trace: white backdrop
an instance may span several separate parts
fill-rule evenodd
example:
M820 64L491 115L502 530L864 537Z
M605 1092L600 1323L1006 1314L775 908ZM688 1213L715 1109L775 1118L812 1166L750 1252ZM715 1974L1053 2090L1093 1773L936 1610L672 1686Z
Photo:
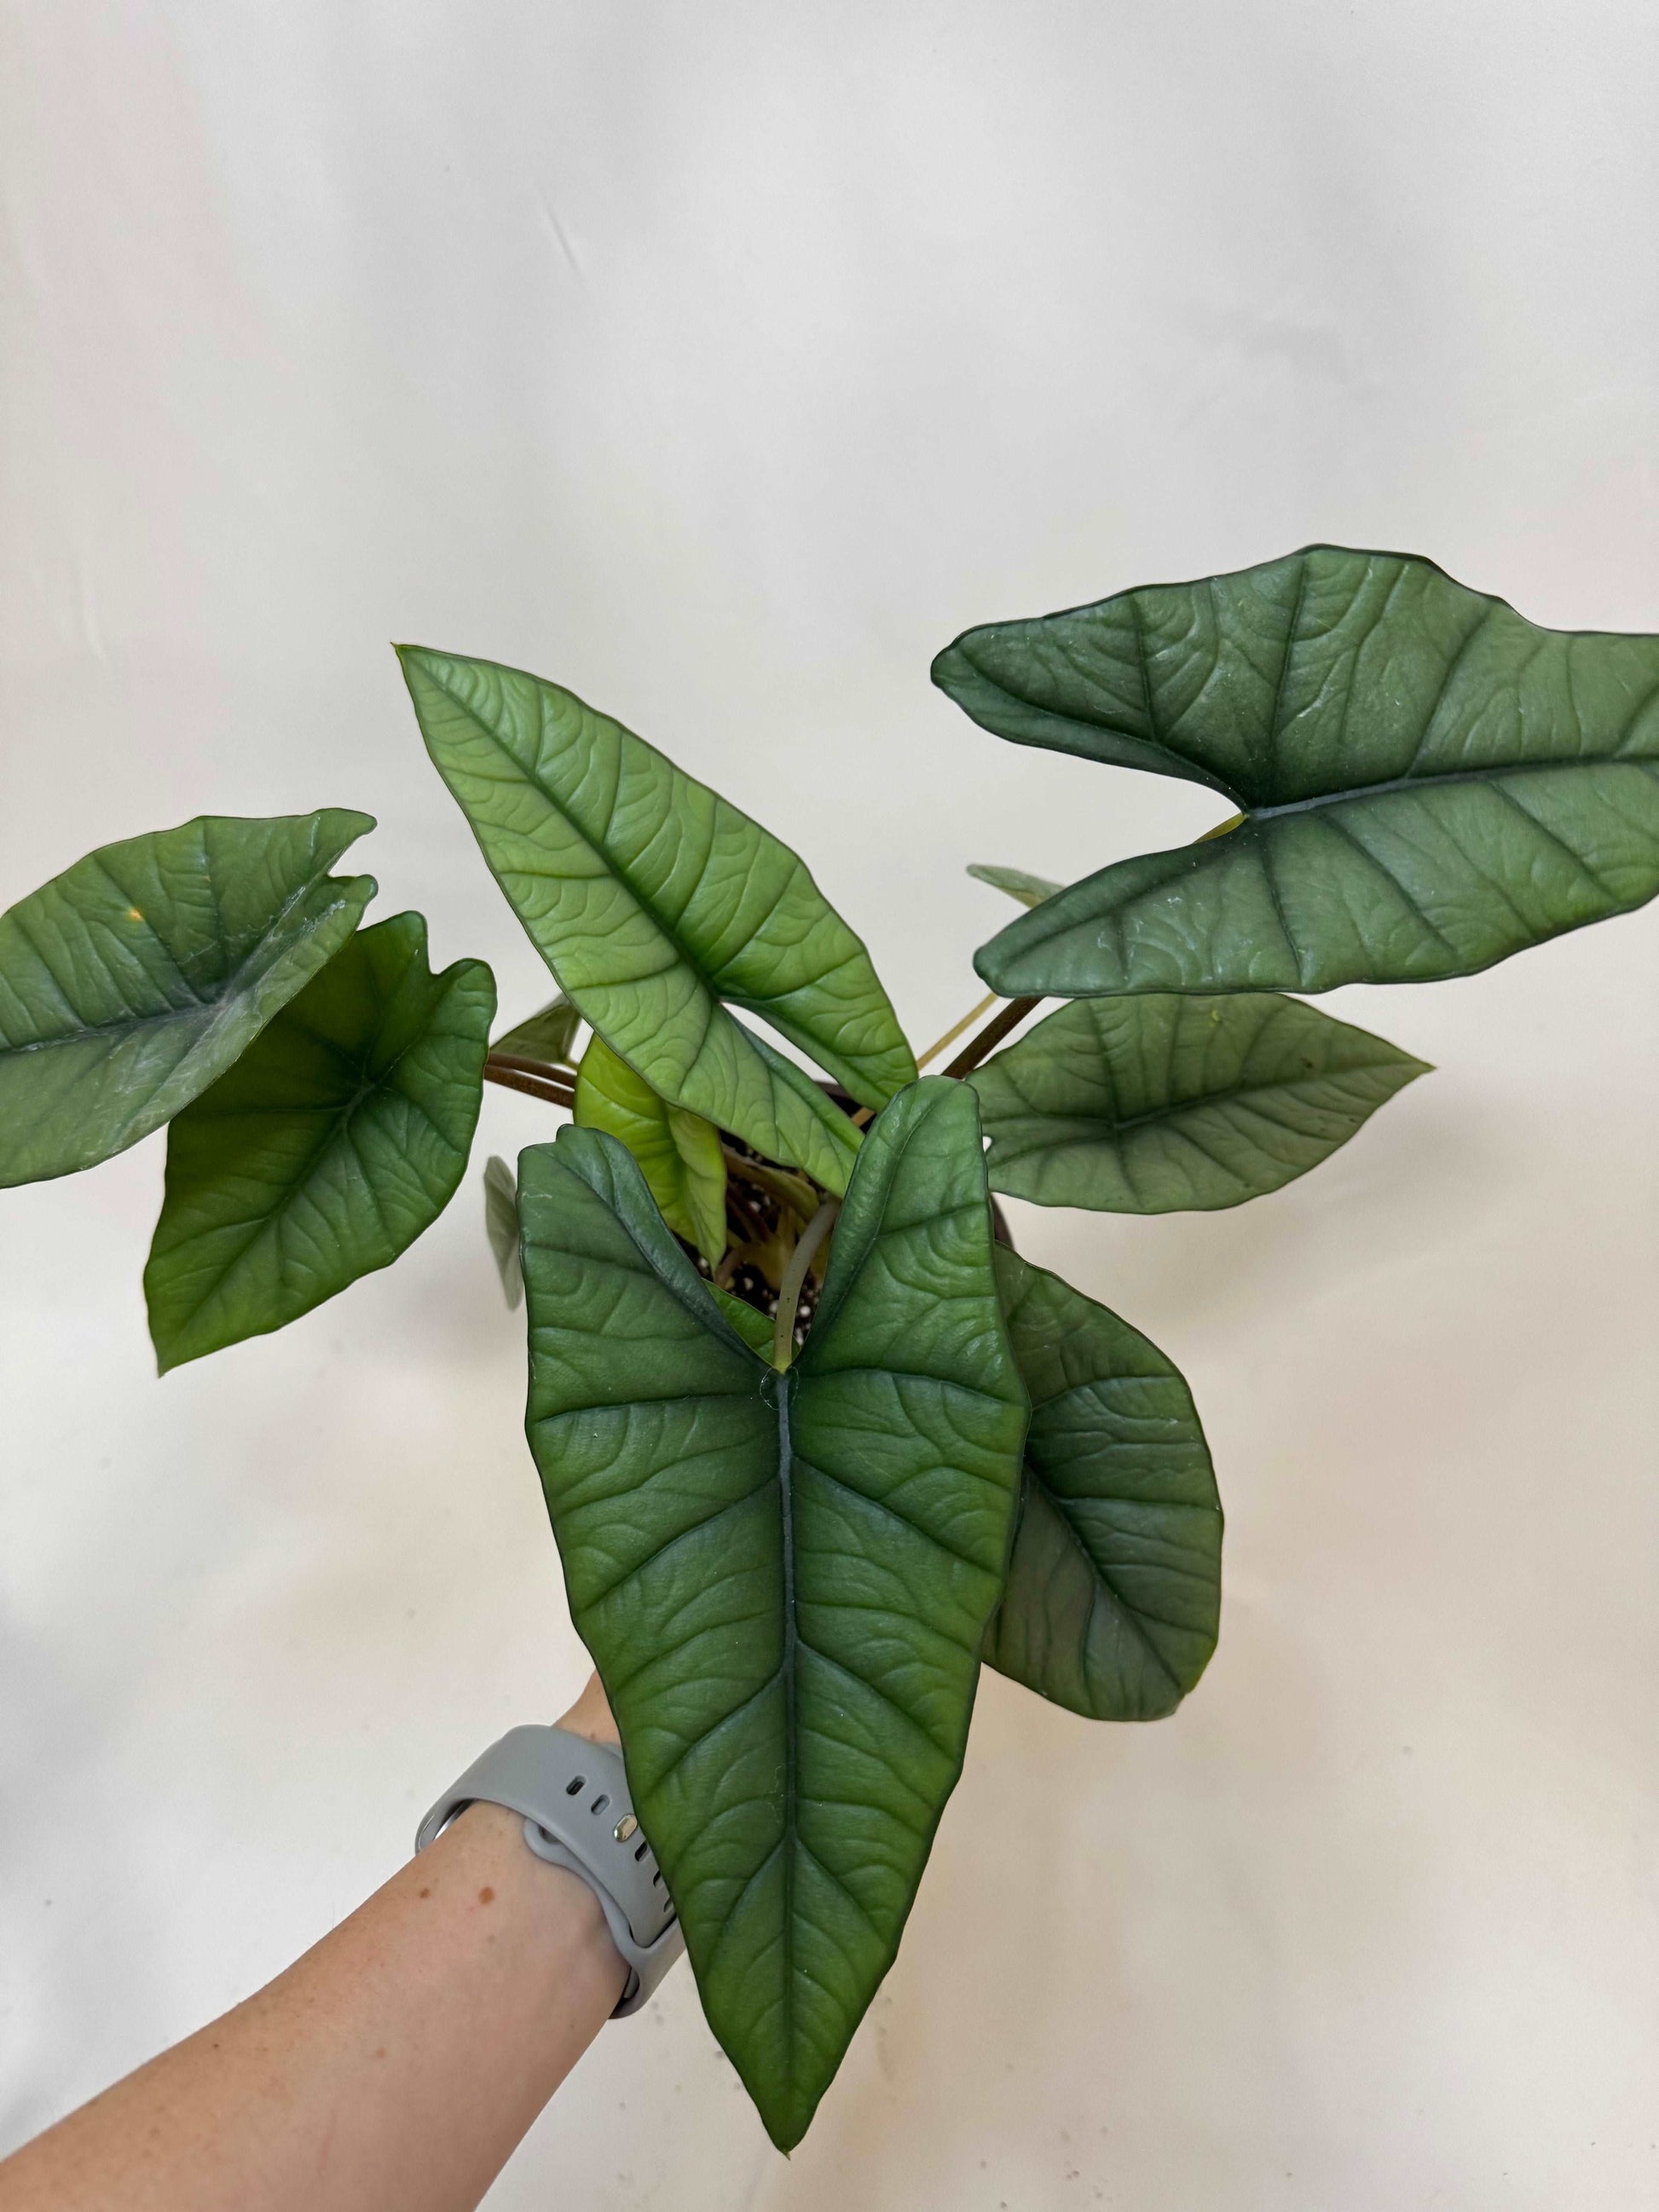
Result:
M440 959L487 957L516 1016L546 984L419 746L386 640L409 637L544 670L627 720L793 842L860 929L918 1042L977 996L968 955L1012 911L961 872L982 859L1067 877L1207 826L1202 792L999 744L928 689L928 658L963 625L1273 556L1315 537L1420 550L1552 623L1659 629L1659 15L1641 0L845 0L831 9L731 0L4 0L1 6L0 905L100 842L195 814L367 806L383 914L419 905ZM1659 2195L1659 1611L1658 911L1573 937L1470 982L1326 1001L1439 1064L1328 1166L1237 1213L1140 1221L1016 1210L1023 1245L1139 1323L1184 1366L1209 1427L1230 1516L1222 1647L1189 1706L1154 1729L1092 1729L992 1676L902 1953L802 2150L774 2154L678 1974L643 2021L608 2030L498 2184L492 2206L687 2212L1016 2212L1646 2210ZM492 1092L464 1196L405 1260L289 1330L154 1381L139 1292L163 1139L83 1176L0 1197L0 2142L11 2143L270 1975L394 1868L426 1798L501 1727L557 1710L584 1673L521 1432L521 1325L501 1310L481 1230L476 1168L546 1131L541 1108Z

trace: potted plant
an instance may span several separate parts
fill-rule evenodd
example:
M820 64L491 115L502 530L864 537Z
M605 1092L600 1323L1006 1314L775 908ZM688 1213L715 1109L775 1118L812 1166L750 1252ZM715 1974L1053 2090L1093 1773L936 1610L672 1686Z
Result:
M1092 1720L1146 1720L1170 1712L1200 1676L1218 1633L1221 1514L1201 1428L1181 1375L1133 1327L1000 1242L992 1194L1113 1212L1226 1207L1278 1189L1342 1146L1423 1064L1291 994L1465 975L1659 891L1659 638L1544 631L1420 559L1319 546L1253 569L966 632L934 663L934 680L979 723L1008 738L1209 785L1224 817L1195 844L1112 865L1066 890L1007 867L975 869L1026 907L975 958L991 996L918 1060L860 942L787 847L628 730L553 683L478 660L408 647L401 662L426 745L559 988L552 1003L491 1042L495 989L482 961L431 974L419 915L362 926L373 879L330 872L370 818L338 810L271 821L199 820L94 853L0 917L0 1182L86 1169L167 1124L167 1181L144 1285L161 1370L293 1321L409 1248L464 1178L485 1080L532 1092L569 1115L553 1139L485 1170L487 1218L510 1297L528 1304L529 1430L574 1612L617 1715L634 1798L679 1915L707 2014L781 2148L799 2140L893 1954L963 1755L981 1663Z

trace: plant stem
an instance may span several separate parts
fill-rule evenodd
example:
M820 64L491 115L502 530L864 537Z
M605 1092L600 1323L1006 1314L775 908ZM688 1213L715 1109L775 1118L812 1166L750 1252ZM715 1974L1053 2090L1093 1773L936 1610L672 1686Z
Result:
M809 1267L839 1214L841 1200L830 1197L820 1206L802 1232L784 1274L775 1319L772 1364L780 1373L788 1367L793 1358L795 1319Z
M973 1071L996 1045L1042 1002L1040 995L1013 999L979 1032L943 1072L946 1078L960 1079Z
M574 1088L556 1082L550 1074L533 1073L492 1058L486 1060L483 1070L484 1079L566 1108L573 1107L574 1100Z
M917 1058L916 1065L919 1072L925 1067L942 1051L999 1002L997 994L992 994L987 996Z

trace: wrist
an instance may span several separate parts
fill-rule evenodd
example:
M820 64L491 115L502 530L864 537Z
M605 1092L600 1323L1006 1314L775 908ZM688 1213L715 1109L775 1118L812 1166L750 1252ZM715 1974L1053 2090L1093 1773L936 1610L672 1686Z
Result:
M605 1692L597 1673L592 1673L574 1704L556 1723L561 1729L614 1749L621 1749L619 1734Z

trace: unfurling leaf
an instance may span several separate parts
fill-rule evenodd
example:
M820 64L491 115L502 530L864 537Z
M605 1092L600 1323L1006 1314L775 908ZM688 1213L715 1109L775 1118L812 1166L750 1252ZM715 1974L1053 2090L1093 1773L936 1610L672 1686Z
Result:
M561 994L534 1014L492 1042L491 1051L558 1067L574 1068L576 1062L574 1055L574 1038L583 1019L579 1011Z
M1219 996L1148 994L1074 1001L1053 1013L969 1078L979 1094L993 1189L1042 1204L1139 1213L1230 1206L1281 1187L1319 1164L1355 1133L1370 1115L1427 1067L1395 1046L1300 1002L1269 993Z
M1003 891L1027 908L1035 908L1062 890L1062 884L1016 869L981 864L969 864L966 871L970 876Z
M499 1156L492 1155L486 1163L483 1176L486 1231L509 1311L515 1310L523 1300L524 1288L519 1248L520 1233L516 1178L512 1169Z
M1168 1715L1197 1681L1215 1647L1219 1616L1222 1516L1207 1449L1188 1390L1176 1370L1144 1336L1056 1277L999 1248L995 1267L1016 1358L1031 1402L1024 1499L1003 1601L986 1644L987 1663L1072 1711L1098 1720L1151 1720Z
M852 1177L816 1322L794 1364L780 1375L745 1341L660 1220L634 1159L614 1139L571 1127L520 1159L523 1252L531 1322L530 1438L549 1500L576 1626L597 1663L621 1727L633 1796L678 1910L707 2014L781 2148L798 2142L895 1952L940 1813L960 1770L984 1629L1001 1593L1026 1413L992 1278L990 1224L975 1100L966 1087L934 1079L903 1091L872 1127Z
M144 1277L151 1331L161 1370L292 1322L366 1273L390 1264L436 1218L460 1182L477 1117L495 987L485 964L464 959L434 977L428 969L425 921L410 912L358 933L265 1029L231 1069L174 1120L169 1133L165 1197Z
M769 1364L773 1348L774 1322L752 1305L715 1284L710 1285L711 1294L719 1310L733 1326L747 1345Z
M399 654L428 751L471 822L491 869L567 994L597 1032L660 1095L841 1193L859 1138L804 1075L732 1018L727 1005L748 1009L821 1064L855 1099L878 1108L915 1073L913 1057L862 944L823 898L801 860L775 838L622 726L555 684L489 663L407 647Z
M602 1129L623 1142L638 1163L652 1194L669 1226L695 1245L711 1266L718 1262L726 1249L726 1163L718 1131L702 1117L665 1102L595 1034L584 1052L576 1080L574 1119L578 1126Z
M95 1165L158 1128L210 1085L350 936L375 888L373 878L334 878L326 872L345 848L374 826L370 816L333 808L307 816L257 819L210 817L99 848L0 916L0 1187L59 1176Z
M1009 738L1207 784L1243 813L1228 834L1109 866L1018 920L980 951L975 966L996 992L1087 996L1134 991L1323 990L1352 981L1401 982L1468 975L1561 933L1639 906L1659 891L1659 636L1545 630L1419 558L1318 546L1267 565L1190 584L1135 590L1071 612L969 631L935 662L934 678L976 720Z

